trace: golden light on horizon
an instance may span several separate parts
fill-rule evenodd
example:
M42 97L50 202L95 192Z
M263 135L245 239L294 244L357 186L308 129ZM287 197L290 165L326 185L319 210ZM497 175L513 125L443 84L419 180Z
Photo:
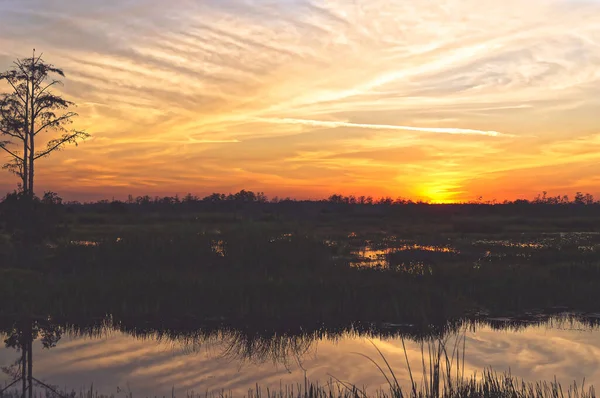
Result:
M281 197L322 198L334 193L412 198L443 202L531 197L544 190L561 195L582 191L600 195L597 165L600 160L600 132L597 115L600 99L600 1L532 0L526 4L518 0L445 0L441 3L373 0L342 1L286 0L274 5L259 1L175 0L167 9L159 0L109 1L101 5L88 0L54 2L10 0L0 3L0 70L4 70L29 47L43 51L45 60L65 69L66 77L62 95L78 104L76 126L94 135L92 139L38 163L38 188L53 190L68 198L80 199L142 195L206 194L247 189ZM17 179L5 172L0 174L0 191L13 190Z
M429 184L422 186L419 190L420 196L427 202L434 204L448 204L455 203L461 201L456 199L456 196L461 194L461 192L456 192L456 185L441 182L439 183L435 183Z

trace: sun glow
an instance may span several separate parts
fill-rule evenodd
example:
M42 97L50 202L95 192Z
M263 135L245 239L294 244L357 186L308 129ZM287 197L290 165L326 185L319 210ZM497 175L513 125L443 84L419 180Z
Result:
M600 161L600 133L597 116L600 100L600 2L552 0L447 0L443 2L388 0L293 0L278 8L264 1L176 0L166 9L160 0L95 2L90 0L54 1L52 13L38 13L48 7L44 0L0 1L0 72L5 70L30 47L43 51L45 60L65 70L63 96L78 104L75 128L84 130L94 137L82 144L41 160L36 171L38 189L54 191L69 199L125 198L129 195L209 194L213 192L262 191L272 197L325 198L332 194L381 195L442 203L475 200L478 196L499 200L532 197L543 191L570 194L579 191L600 195L596 164ZM17 180L0 170L0 191L13 191ZM70 15L71 23L64 23L63 15ZM45 32L32 38L31 31Z
M427 202L434 204L447 204L456 203L462 201L462 192L457 191L458 186L454 184L444 183L432 183L422 186L418 191L420 196Z

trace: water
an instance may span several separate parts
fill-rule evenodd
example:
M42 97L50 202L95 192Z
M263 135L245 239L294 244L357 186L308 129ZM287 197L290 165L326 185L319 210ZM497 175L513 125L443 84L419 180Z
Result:
M600 234L592 232L573 232L569 233L518 234L502 239L495 238L479 239L453 237L432 243L422 242L418 240L404 239L393 236L378 240L359 240L357 233L349 236L355 240L349 254L351 267L378 267L385 268L395 265L407 265L411 264L426 265L432 262L462 261L476 264L485 261L501 259L508 261L513 261L517 258L530 258L534 255L539 255L545 252L569 252L573 260L585 256L595 255L600 247Z
M39 339L34 345L34 374L39 379L67 390L87 390L93 385L95 391L118 396L130 391L135 397L181 395L191 391L198 393L228 391L243 395L256 385L278 389L283 385L304 383L305 378L323 384L336 378L373 391L387 385L384 376L365 356L381 361L373 344L381 350L403 384L409 384L405 351L418 383L422 374L421 343L415 339L430 322L453 321L463 303L453 300L452 292L430 303L428 298L445 287L446 279L428 278L424 284L423 301L411 291L400 300L377 295L383 273L373 270L359 270L373 282L366 294L355 300L352 295L323 294L309 282L298 285L307 290L288 296L281 291L275 296L265 289L249 299L233 294L230 302L197 301L202 289L178 291L179 284L167 284L172 288L153 292L162 280L149 279L149 284L123 289L117 283L113 297L113 278L102 279L109 288L96 290L97 279L83 278L83 288L71 284L82 302L66 299L47 312L46 306L36 303L43 315L83 317L60 323L65 332L55 348L43 349ZM322 269L327 272L330 255L337 262L358 267L391 268L433 275L448 266L472 269L483 268L488 276L498 266L502 272L511 272L513 265L522 267L526 278L540 271L547 289L526 281L514 292L507 289L490 293L474 289L474 305L464 305L464 313L481 320L466 324L463 333L446 335L451 344L464 335L465 374L469 376L490 367L501 373L510 370L513 375L530 381L558 379L566 386L574 381L600 384L600 333L599 322L578 321L567 315L551 318L536 312L522 314L517 327L514 318L503 317L536 306L572 305L569 309L598 310L584 303L594 297L595 284L587 282L587 277L596 279L600 234L571 234L513 235L471 238L461 236L406 239L393 237L367 238L352 234L345 240L326 239ZM303 250L323 249L314 245L278 246L281 241L294 242L294 235L282 234L268 240L278 255L264 264L278 267L287 257L287 250L298 250L288 257L295 259ZM226 265L231 258L245 261L245 251L231 253L232 247L224 236L210 237L210 251ZM418 323L421 306L425 315L417 326L402 324L380 324L374 329L360 327L348 332L353 321L411 320ZM10 368L19 358L19 352L0 345L0 367ZM305 262L292 262L291 275L311 276L322 268L304 270ZM73 241L78 251L102 249L98 241ZM78 334L68 327L69 323L85 328L89 317L94 333ZM113 323L98 332L97 321L110 312ZM287 275L254 265L271 278L283 278ZM188 268L174 268L179 281L188 277ZM7 311L3 330L11 330L13 312ZM563 263L575 265L571 268L557 267L548 275L546 267ZM458 291L469 292L469 285L455 278ZM557 300L551 300L556 288L565 294ZM502 286L510 288L516 281L507 279ZM354 294L362 293L360 286L351 285ZM240 273L240 279L252 276L252 272ZM355 283L351 276L343 274L346 282ZM197 289L197 285L182 283L185 288ZM10 378L0 374L0 385ZM480 319L491 316L482 309L488 309L496 318ZM403 287L410 289L412 285L399 280ZM212 287L198 283L209 292L213 292ZM49 296L41 295L39 301L50 300ZM240 292L234 283L231 293ZM260 260L271 259L264 252ZM164 271L156 265L152 271ZM277 290L278 284L267 285ZM104 275L90 272L93 277ZM200 268L199 273L212 268ZM205 302L211 303L206 312Z
M249 352L236 336L228 332L218 333L206 339L173 340L149 336L142 338L107 329L101 335L92 337L65 335L55 348L43 349L39 340L34 343L34 373L37 378L51 384L76 390L93 388L101 393L118 395L130 391L136 396L157 396L170 395L173 391L179 396L191 391L198 393L223 390L243 394L257 383L265 387L279 388L280 384L303 383L306 375L310 380L325 383L333 377L373 390L385 386L385 380L376 367L360 354L366 355L381 362L372 342L381 350L402 382L408 383L405 354L400 337L363 336L350 331L336 337L326 336L317 338L299 337L285 345L256 345L252 355L238 355ZM467 376L491 366L498 372L511 371L512 375L532 381L557 379L566 384L586 379L586 383L600 385L600 329L587 323L562 317L548 320L540 324L523 325L518 328L501 329L504 322L500 319L492 323L472 325L459 334L465 336L465 369ZM421 343L406 338L406 350L416 378L421 378ZM0 366L6 367L15 362L20 355L14 350L2 347L0 351ZM448 337L451 345L456 340L454 335ZM8 377L3 375L0 382L8 381Z

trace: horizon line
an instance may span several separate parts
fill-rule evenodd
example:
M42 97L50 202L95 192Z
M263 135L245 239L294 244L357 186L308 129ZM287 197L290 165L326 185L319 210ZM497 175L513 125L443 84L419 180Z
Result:
M418 197L413 198L400 196L393 197L388 195L358 195L352 194L346 195L334 193L327 196L312 198L300 198L291 196L267 195L262 191L255 191L242 189L238 191L226 193L216 192L200 196L188 192L181 195L177 193L173 195L139 195L127 194L124 199L124 195L114 195L110 198L106 197L84 201L61 198L64 203L95 204L118 202L128 204L137 204L133 201L139 198L147 198L154 203L162 199L178 199L182 204L184 198L191 196L194 201L202 202L214 195L219 195L224 202L232 200L227 198L243 192L253 194L256 199L261 194L264 203L277 203L272 200L282 201L305 202L330 202L333 197L341 199L340 204L375 205L384 202L395 204L468 204L494 204L513 203L519 201L535 202L537 200L548 203L552 199L556 200L556 204L574 203L579 193L586 202L600 203L600 196L597 201L593 194L578 191L571 195L565 194L550 195L542 191L531 198L521 197L500 200L496 198L485 199L480 194L472 199L454 200L436 200L432 198ZM18 192L14 190L5 192L0 203L7 197ZM362 203L358 202L361 198L365 200L370 199L370 203L366 202ZM352 200L353 197L356 202L343 202L343 200ZM60 193L52 191L45 191L55 193L60 197ZM42 198L43 194L35 196Z

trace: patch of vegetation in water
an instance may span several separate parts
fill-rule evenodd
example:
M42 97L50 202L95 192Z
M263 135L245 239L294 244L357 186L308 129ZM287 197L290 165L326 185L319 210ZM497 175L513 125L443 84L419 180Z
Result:
M600 218L600 205L452 205L436 206L424 204L386 205L351 205L322 202L258 203L191 203L135 205L101 203L93 205L38 205L42 215L60 227L28 247L19 244L15 232L0 241L3 253L0 265L0 315L20 314L87 317L124 316L144 318L223 319L255 323L310 324L333 320L339 322L438 324L483 310L498 316L518 314L533 308L565 307L585 311L600 311L594 298L600 279L600 235L573 231L551 234L536 232L513 232L505 226L523 222L550 227L556 219ZM447 226L472 221L503 224L502 231L465 231ZM5 230L20 221L4 201L0 207Z
M25 311L37 313L97 315L128 313L144 316L194 316L202 319L214 318L285 321L291 319L318 322L329 318L343 321L432 323L458 317L475 310L486 310L495 314L518 313L529 309L559 306L588 311L600 311L593 297L600 280L600 256L595 250L580 250L581 240L569 244L544 246L498 244L494 242L464 244L464 239L456 244L456 249L424 250L425 244L390 249L384 257L388 265L376 267L353 267L352 251L348 251L343 242L332 244L317 237L287 230L277 231L248 225L214 232L148 233L137 232L92 244L83 244L70 240L39 249L44 252L25 268L19 266L18 255L8 255L0 268L0 299L4 304L1 313L19 313Z

